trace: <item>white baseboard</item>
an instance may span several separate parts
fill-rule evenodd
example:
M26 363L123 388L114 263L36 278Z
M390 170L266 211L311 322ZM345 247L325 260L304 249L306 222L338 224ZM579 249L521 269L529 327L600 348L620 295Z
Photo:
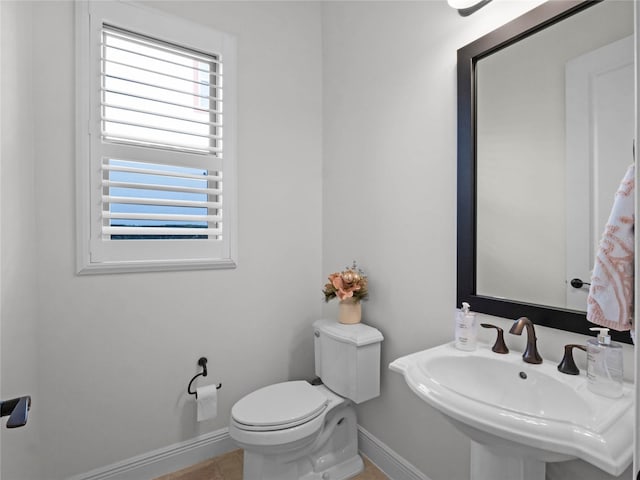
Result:
M67 480L149 480L187 467L238 448L229 436L228 427L203 435L131 458L114 464L71 477Z
M367 457L384 473L392 480L431 480L421 472L414 466L365 429L358 425L358 443L360 452Z
M238 448L230 437L226 427L194 438L190 440L178 443L110 465L68 478L68 480L149 480L187 467ZM365 429L359 426L358 431L359 450L392 480L431 480L416 468Z

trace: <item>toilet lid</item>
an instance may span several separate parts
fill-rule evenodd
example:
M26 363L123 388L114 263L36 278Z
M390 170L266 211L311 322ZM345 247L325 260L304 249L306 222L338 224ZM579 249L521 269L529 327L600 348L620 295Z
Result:
M326 407L328 403L328 398L306 381L291 381L267 386L255 391L238 401L232 408L232 418L240 424L261 429L289 428L306 422L318 416Z

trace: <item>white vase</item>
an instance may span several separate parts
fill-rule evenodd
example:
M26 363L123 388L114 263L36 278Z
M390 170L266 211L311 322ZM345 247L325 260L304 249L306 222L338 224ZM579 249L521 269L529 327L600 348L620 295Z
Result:
M338 319L339 323L346 324L356 324L361 322L362 311L361 308L361 303L357 299L351 298L349 299L341 300L339 303L339 315Z

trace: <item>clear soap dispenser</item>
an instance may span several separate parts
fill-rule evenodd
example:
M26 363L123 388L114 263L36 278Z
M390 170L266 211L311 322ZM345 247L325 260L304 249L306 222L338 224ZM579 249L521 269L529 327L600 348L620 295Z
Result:
M623 395L623 370L622 347L620 344L611 341L608 328L600 328L594 327L589 330L599 332L597 338L592 338L587 341L587 380L589 390L597 394L612 398L617 398Z
M470 305L466 302L462 302L462 310L457 312L455 326L455 347L461 350L471 351L476 349L477 341L477 326L475 317L475 313L470 311Z

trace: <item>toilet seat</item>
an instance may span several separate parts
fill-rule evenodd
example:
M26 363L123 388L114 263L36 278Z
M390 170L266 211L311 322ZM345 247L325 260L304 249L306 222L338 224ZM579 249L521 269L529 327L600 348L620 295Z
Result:
M231 416L237 427L247 431L264 432L288 429L307 423L319 416L326 410L329 400L322 392L305 381L290 381L267 386L253 392L243 398L232 407Z

